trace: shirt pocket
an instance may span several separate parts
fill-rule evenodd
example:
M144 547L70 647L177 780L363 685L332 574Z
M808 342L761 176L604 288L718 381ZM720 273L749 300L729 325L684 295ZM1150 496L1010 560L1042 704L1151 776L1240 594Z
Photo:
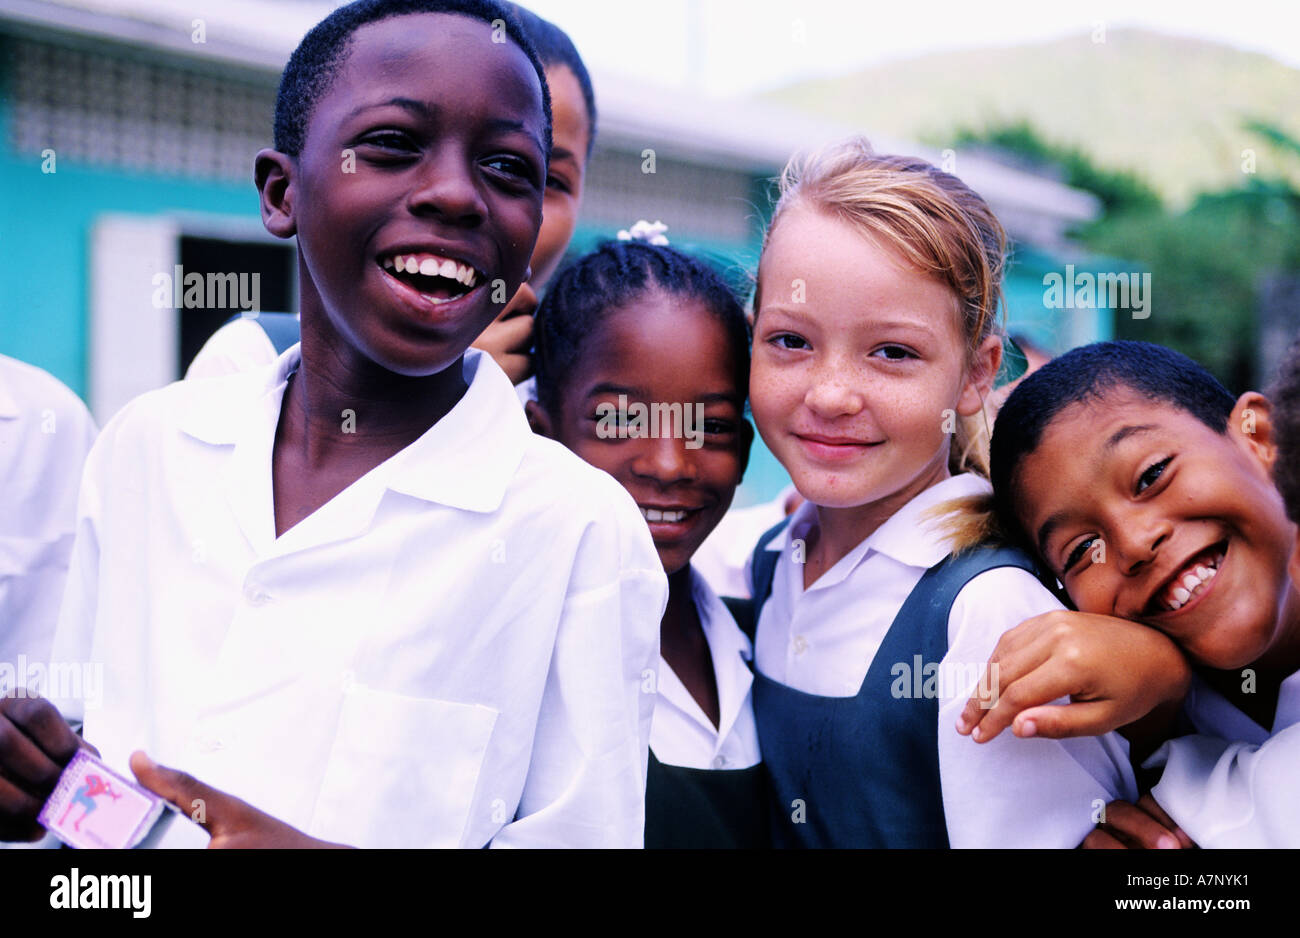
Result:
M458 847L468 823L481 769L499 711L486 706L399 695L354 684L345 692L336 737L329 757L310 829L312 835L359 847Z

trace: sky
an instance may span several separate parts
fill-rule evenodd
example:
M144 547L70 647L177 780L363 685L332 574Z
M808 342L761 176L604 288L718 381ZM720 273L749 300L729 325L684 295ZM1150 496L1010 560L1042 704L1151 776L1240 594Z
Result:
M697 88L715 96L741 96L809 77L844 73L869 65L951 49L1028 43L1131 26L1213 40L1265 54L1300 69L1300 0L1251 0L1230 4L1200 0L919 0L581 0L530 0L525 5L566 29L593 71L623 73L673 86Z

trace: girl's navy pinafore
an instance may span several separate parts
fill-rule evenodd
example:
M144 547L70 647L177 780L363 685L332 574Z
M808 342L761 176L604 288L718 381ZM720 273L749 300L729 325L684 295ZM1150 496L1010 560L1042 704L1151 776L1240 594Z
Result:
M660 763L652 749L649 754L646 800L645 848L650 849L743 849L766 848L772 846L770 819L772 796L765 763L741 769L697 769ZM752 639L754 616L751 601L725 597L723 601L743 631Z
M1010 565L1037 574L1032 560L1020 551L1002 547L978 547L941 561L924 574L894 618L856 697L828 697L805 693L765 677L756 667L752 693L760 745L774 794L773 840L777 847L898 848L943 848L949 846L938 770L938 696L896 696L892 689L901 685L894 665L905 664L912 675L918 664L939 664L947 652L949 611L955 598L968 581L987 570ZM779 553L766 548L788 522L782 522L762 536L753 555L754 622L769 595Z

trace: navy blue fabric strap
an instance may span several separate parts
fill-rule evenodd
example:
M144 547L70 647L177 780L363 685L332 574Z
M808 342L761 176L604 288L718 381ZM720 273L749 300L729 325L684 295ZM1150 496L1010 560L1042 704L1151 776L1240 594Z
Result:
M787 517L764 533L758 541L751 560L751 588L753 608L753 623L757 623L762 607L770 595L776 565L781 552L768 550L768 545L789 525L790 519Z
M751 600L734 597L720 597L741 630L752 642L755 632L754 606Z
M272 344L278 356L300 340L300 323L297 315L290 313L268 313L261 313L253 319L263 330ZM242 314L237 314L227 321L228 324L242 318L250 318Z
M948 650L948 621L954 599L971 579L988 570L1008 566L1035 572L1031 558L1016 549L982 546L946 558L924 573L899 610L871 662L858 693L852 697L827 697L802 692L774 681L756 670L752 694L761 748L773 782L777 845L819 847L945 847L948 843L938 756L938 696L927 689L923 677L943 660ZM897 669L913 677L901 684Z
M1007 547L980 546L950 557L926 571L901 608L895 620L922 622L938 618L946 624L949 611L958 594L970 580L981 573L1001 567L1017 567L1039 576L1031 559L1019 550Z

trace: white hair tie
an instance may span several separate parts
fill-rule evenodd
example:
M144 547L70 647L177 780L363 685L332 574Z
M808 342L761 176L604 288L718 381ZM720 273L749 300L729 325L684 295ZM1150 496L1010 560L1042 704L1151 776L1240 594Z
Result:
M620 230L617 235L619 241L640 241L655 246L669 246L669 241L665 235L668 226L657 220L652 223L643 219L638 221L628 230Z

